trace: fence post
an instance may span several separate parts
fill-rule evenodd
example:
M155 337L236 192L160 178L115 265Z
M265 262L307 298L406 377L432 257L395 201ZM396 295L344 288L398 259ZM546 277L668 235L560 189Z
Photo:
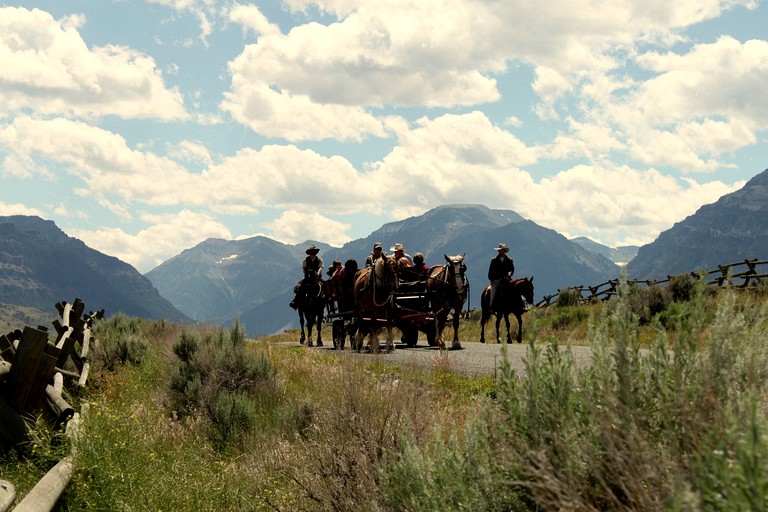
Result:
M15 488L11 483L0 479L0 512L6 512L14 501L16 496Z
M30 491L17 506L13 512L39 512L52 510L61 495L70 482L74 472L74 466L71 459L68 457L63 459L52 468Z

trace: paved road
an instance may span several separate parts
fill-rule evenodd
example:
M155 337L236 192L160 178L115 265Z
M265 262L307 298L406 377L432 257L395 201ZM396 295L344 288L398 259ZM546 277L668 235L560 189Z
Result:
M372 359L378 358L383 361L391 362L395 364L409 364L426 367L447 367L453 370L471 376L487 374L496 375L500 370L503 359L500 344L484 344L477 342L461 342L462 349L441 351L436 347L430 347L424 340L420 340L414 348L407 348L402 344L397 344L394 352L375 355L367 353L354 353L347 348L344 353L352 357L358 357ZM523 361L527 354L529 348L527 344L519 344L515 343L507 346L507 351L510 363L517 375L522 376L526 373ZM571 349L575 366L580 367L589 365L591 361L591 351L589 347L574 345ZM324 347L308 349L311 350L333 350L332 346L327 343Z

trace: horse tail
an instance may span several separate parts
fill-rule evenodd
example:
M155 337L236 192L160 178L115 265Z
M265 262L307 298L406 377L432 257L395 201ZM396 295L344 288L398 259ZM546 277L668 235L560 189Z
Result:
M481 325L484 325L489 319L492 314L490 302L490 286L484 288L481 294Z

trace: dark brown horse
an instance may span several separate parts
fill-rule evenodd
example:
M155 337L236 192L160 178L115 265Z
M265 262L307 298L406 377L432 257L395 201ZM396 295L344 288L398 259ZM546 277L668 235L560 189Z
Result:
M350 335L350 344L353 345L353 337L358 329L354 316L355 305L354 292L355 275L358 270L357 260L348 259L343 267L337 271L325 282L329 313L333 315L332 327L334 348L344 349L346 337Z
M446 264L439 266L432 267L427 281L427 290L432 310L435 317L436 335L436 341L441 349L445 348L443 333L446 325L449 312L453 310L453 325L454 335L451 349L461 349L458 334L461 313L468 294L469 284L465 276L466 266L463 261L464 254L450 257L444 254Z
M296 298L296 303L300 321L301 332L299 341L302 345L307 340L307 346L312 347L313 343L312 336L313 328L317 328L317 346L323 346L321 332L326 302L323 282L313 278L307 278L300 283ZM306 321L307 327L307 332L306 337L304 327Z
M481 295L481 306L482 310L481 321L481 343L485 343L484 331L485 325L492 314L496 315L496 336L497 344L501 342L499 330L502 315L505 321L507 332L507 343L511 343L509 313L513 314L517 319L518 323L517 342L522 343L522 316L526 309L526 303L533 304L534 296L533 277L517 279L507 279L503 280L500 287L497 291L493 308L490 302L491 285L486 286Z
M358 352L362 350L364 330L368 332L369 338L368 343L373 353L380 352L377 330L383 323L387 330L387 339L386 350L394 350L394 338L393 331L395 315L394 308L394 294L397 290L399 285L399 264L392 255L375 260L374 266L361 269L356 275L354 288L355 306L355 315L358 328L354 345Z

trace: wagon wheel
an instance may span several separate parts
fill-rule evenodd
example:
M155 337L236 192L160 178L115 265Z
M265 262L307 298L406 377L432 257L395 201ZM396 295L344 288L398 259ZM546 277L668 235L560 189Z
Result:
M418 338L418 329L410 325L406 326L402 326L401 329L403 336L402 340L406 344L408 348L412 348L416 346Z
M423 331L427 338L428 345L432 347L437 346L436 337L436 328L434 322L430 322L423 325Z

